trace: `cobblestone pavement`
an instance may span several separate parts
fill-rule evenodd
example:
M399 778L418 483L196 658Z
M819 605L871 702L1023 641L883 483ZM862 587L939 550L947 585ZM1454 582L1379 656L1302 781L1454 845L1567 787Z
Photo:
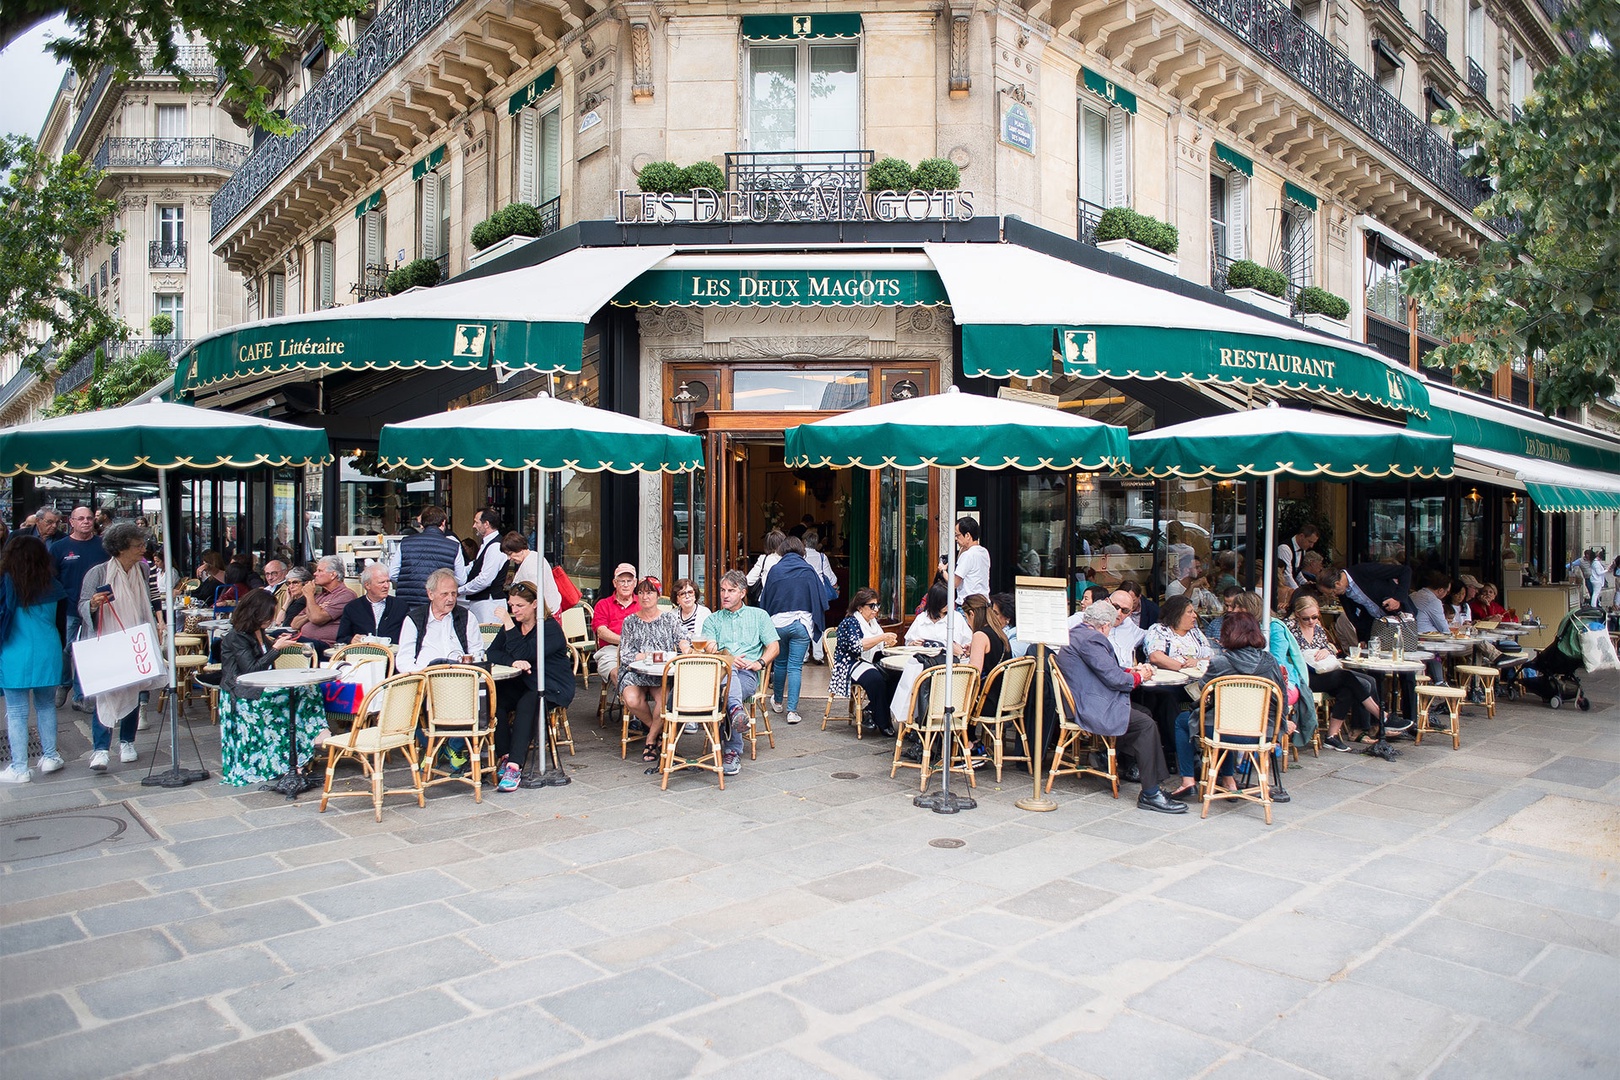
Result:
M1060 780L1053 814L1016 809L1028 778L980 775L979 809L950 818L912 808L915 780L888 779L888 745L819 726L819 700L726 786L683 774L664 792L594 724L595 690L575 704L572 787L473 798L467 789L435 788L425 810L394 798L377 824L366 799L332 806L204 783L176 792L138 787L156 732L141 732L142 762L96 778L76 759L64 772L0 792L0 1061L7 1077L458 1077L947 1077L1548 1077L1620 1075L1620 707L1620 679L1589 680L1594 710L1549 710L1537 700L1468 713L1461 750L1437 738L1389 763L1359 755L1305 756L1285 779L1293 797L1267 828L1257 806L1228 804L1175 819L1136 810L1132 785L1115 802L1095 781ZM206 756L218 763L214 729L195 723ZM70 754L88 747L82 727L64 736Z

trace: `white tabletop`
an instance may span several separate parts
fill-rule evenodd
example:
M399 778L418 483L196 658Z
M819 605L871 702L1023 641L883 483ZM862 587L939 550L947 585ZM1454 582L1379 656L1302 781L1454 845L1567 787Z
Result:
M1446 639L1423 639L1424 649L1429 652L1448 655L1465 653L1471 651L1478 642L1478 639L1470 640L1450 638Z
M1365 658L1345 658L1342 662L1345 667L1358 668L1379 672L1392 673L1419 672L1425 667L1421 660L1410 659L1397 661L1390 658L1385 657L1377 659Z
M643 675L661 677L669 660L636 660L628 663L627 667L631 670Z
M1153 677L1145 681L1141 686L1148 687L1172 687L1185 685L1191 681L1194 676L1185 671L1173 671L1166 669L1156 669Z
M314 685L336 679L340 673L334 668L294 668L247 672L238 677L238 684L261 689L278 689Z

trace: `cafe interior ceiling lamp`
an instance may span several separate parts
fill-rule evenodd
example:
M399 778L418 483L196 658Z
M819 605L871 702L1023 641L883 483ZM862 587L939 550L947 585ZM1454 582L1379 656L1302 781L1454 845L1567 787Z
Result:
M695 407L698 401L697 395L692 394L686 381L682 381L677 391L669 400L675 411L674 416L677 426L683 430L689 430L693 427Z

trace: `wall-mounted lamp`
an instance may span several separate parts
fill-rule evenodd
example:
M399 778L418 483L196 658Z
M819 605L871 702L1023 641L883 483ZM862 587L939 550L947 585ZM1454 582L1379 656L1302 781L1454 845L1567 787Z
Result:
M1470 513L1478 514L1483 499L1475 486L1463 500L1467 503Z
M687 382L682 381L676 393L668 400L674 408L674 417L677 426L683 430L690 430L693 426L695 408L699 401L698 397L690 392Z

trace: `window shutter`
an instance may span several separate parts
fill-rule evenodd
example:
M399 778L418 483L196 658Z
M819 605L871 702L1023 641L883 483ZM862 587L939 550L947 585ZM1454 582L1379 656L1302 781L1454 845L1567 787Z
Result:
M1103 204L1107 197L1106 168L1107 154L1106 122L1103 116L1093 110L1081 107L1081 174L1080 178L1081 198L1088 203Z
M269 317L278 317L285 314L285 275L280 273L273 273L268 276L269 309L268 313Z
M368 211L364 218L364 237L363 254L365 263L369 265L382 265L384 261L383 219L379 210Z
M432 259L439 257L438 240L440 209L440 186L438 174L430 172L419 181L421 193L420 249L421 257Z
M1228 211L1228 254L1235 260L1248 258L1247 242L1249 230L1248 210L1249 198L1249 177L1235 170L1227 176L1229 198Z
M538 202L544 203L560 196L561 135L560 110L552 110L541 120L540 154Z
M1123 109L1113 108L1108 111L1108 150L1109 156L1108 196L1107 206L1129 206L1131 190L1129 179L1129 149L1128 144L1129 116Z
M538 178L536 174L537 115L532 108L521 111L517 117L518 130L518 168L517 201L530 204L537 203Z
M317 294L317 307L324 310L335 305L335 245L329 241L316 241L318 275Z

